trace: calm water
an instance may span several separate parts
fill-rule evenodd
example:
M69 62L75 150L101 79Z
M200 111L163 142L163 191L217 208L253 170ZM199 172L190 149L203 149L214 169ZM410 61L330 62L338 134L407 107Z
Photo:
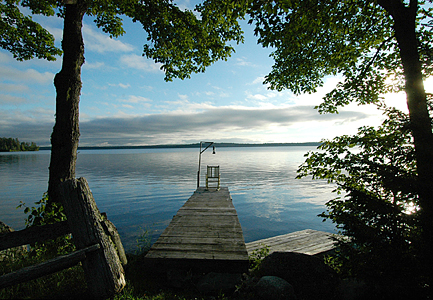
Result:
M88 181L100 211L106 212L110 220L117 226L127 251L133 251L138 237L146 230L151 233L153 242L161 234L178 210L197 188L198 149L141 149L139 150L80 150L77 163L77 177L85 177ZM294 146L290 147L228 148L218 148L215 156L210 149L202 154L201 185L205 185L206 165L220 165L221 185L229 188L247 242L309 228L319 230L333 232L335 227L328 221L323 223L317 215L326 209L323 204L334 197L331 192L333 187L322 181L314 181L309 178L300 180L295 179L297 167L304 161L303 154L315 147ZM30 206L39 199L47 189L48 171L50 152L45 150L40 152L0 153L0 220L16 229L24 228L24 215L22 209L15 209L21 200Z

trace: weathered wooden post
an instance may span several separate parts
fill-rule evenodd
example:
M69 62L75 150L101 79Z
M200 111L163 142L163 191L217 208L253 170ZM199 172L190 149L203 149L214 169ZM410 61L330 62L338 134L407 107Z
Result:
M124 271L113 243L105 232L104 227L105 226L104 219L101 215L97 207L87 182L85 178L71 179L64 182L59 186L59 190L62 196L62 203L66 213L69 226L76 246L80 249L96 244L100 244L100 250L86 254L86 258L83 262L83 266L85 273L89 291L91 292L93 298L107 298L122 290L126 283Z
M118 233L117 229L113 223L109 220L108 219L106 213L101 213L102 218L103 220L102 224L104 228L106 234L110 236L117 250L117 253L122 264L125 265L127 264L127 260L123 245L121 241L120 236Z

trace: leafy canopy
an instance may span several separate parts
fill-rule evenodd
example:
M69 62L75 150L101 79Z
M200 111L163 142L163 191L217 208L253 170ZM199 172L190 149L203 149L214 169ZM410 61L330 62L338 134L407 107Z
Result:
M143 55L160 63L166 75L165 79L169 81L176 77L182 79L190 77L191 73L204 72L206 67L221 59L227 59L234 50L233 46L227 44L231 41L238 43L243 42L242 31L237 20L239 14L228 12L233 17L228 17L217 9L213 13L198 6L197 10L201 15L199 19L193 11L187 10L183 11L170 0L116 0L112 1L104 0L76 0L77 5L83 9L87 15L93 16L97 26L112 37L117 37L125 34L122 17L129 17L135 22L140 22L148 35L144 45ZM2 0L0 5L1 21L0 25L1 41L1 47L9 51L19 60L27 60L35 57L53 60L63 52L54 46L54 37L39 24L33 21L31 15L26 15L20 11L28 8L32 14L40 14L46 16L58 16L63 17L65 7L62 1L50 0ZM212 6L212 0L203 4L207 7Z
M289 89L296 93L315 93L316 89L324 84L324 77L331 75L341 75L343 79L336 88L324 97L324 102L318 107L320 112L337 112L339 106L343 106L353 101L363 104L378 103L381 94L402 90L404 80L397 42L394 36L393 21L389 14L374 1L346 0L336 2L332 1L296 0L290 1L253 1L248 12L251 16L250 23L255 25L255 32L262 46L275 48L271 55L275 61L271 71L265 78L271 89L281 90ZM425 76L431 73L433 44L432 19L433 11L431 7L421 5L418 11L417 32L419 39L419 51Z
M0 23L0 47L11 52L16 59L21 61L31 59L35 57L39 58L43 58L51 61L57 59L54 57L62 53L60 49L56 48L54 44L54 36L51 34L39 24L33 20L31 16L26 16L20 11L19 4L20 0L2 0L0 7L1 18ZM47 15L53 15L53 9L39 8L40 13ZM24 0L22 5L25 6Z
M315 179L324 179L337 185L335 192L341 195L326 203L327 211L319 215L334 222L346 238L338 240L338 251L334 262L345 276L355 276L371 282L379 281L384 279L397 282L406 281L409 274L419 282L410 282L415 285L421 283L416 258L419 241L419 200L416 187L417 172L415 162L415 152L407 115L393 108L382 107L387 118L378 128L367 126L361 127L355 135L346 135L323 141L318 152L310 152L306 154L306 161L298 168L298 178L311 176Z

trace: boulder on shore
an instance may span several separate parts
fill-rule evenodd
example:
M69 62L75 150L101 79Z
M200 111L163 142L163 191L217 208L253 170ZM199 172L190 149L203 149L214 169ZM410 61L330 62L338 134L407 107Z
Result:
M319 258L309 255L292 252L274 252L263 260L257 276L274 276L282 278L292 285L296 294L299 299L336 299L339 282L337 274Z
M221 291L224 292L230 291L235 289L236 285L240 284L242 280L242 275L235 273L218 273L212 272L205 275L197 282L196 286L198 291L206 294L213 293L217 293Z
M270 299L277 300L291 300L296 298L293 286L285 280L279 277L273 276L263 276L258 282L255 288L257 296L261 299L266 300Z

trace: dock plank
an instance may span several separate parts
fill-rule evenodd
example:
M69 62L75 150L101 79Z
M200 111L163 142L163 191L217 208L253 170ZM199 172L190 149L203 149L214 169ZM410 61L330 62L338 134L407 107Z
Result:
M245 272L248 267L248 255L241 226L229 192L227 187L222 187L219 191L213 190L208 191L203 188L198 188L183 206L179 210L170 223L146 255L146 259L157 261L161 264L171 265L181 265L192 269L206 267L207 271L224 269L233 272Z
M335 234L309 229L305 229L305 230L277 236L252 242L246 244L247 250L250 255L253 251L261 248L265 245L269 247L270 253L278 251L281 252L295 252L313 255L323 254L323 253L334 250L334 241L332 238Z

